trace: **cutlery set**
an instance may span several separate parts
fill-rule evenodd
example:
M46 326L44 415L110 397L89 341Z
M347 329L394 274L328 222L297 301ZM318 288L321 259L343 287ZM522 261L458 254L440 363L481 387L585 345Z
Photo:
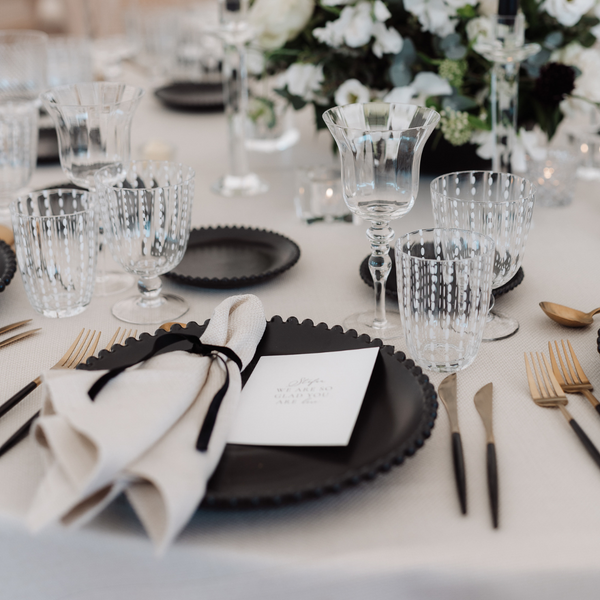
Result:
M83 328L70 347L51 369L75 369L78 365L86 362L92 355L94 357L102 332ZM0 418L12 409L40 385L42 380L40 375L20 390L0 406ZM34 421L39 415L41 411L38 411L29 419L12 435L0 446L0 457L13 447L27 435ZM122 329L118 327L105 349L109 350L116 344L120 344L129 337L137 338L137 331ZM0 329L0 334L22 325L30 321L23 321Z
M462 443L458 422L457 397L457 375L453 373L444 379L438 387L438 394L447 411L452 433L452 449L455 477L462 515L467 513L466 482L466 473ZM474 403L483 423L486 432L487 472L488 490L493 527L498 529L498 509L499 505L497 464L492 422L492 407L493 383L488 383L475 394Z
M3 340L0 340L0 348L7 346L11 344L27 338L40 330L41 328L30 330L12 336ZM31 319L27 319L22 321L5 326L0 328L0 335L2 335L9 332L26 325L31 322Z

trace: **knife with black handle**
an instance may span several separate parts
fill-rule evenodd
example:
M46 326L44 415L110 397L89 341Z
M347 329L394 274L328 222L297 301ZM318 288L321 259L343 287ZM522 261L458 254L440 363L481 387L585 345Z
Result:
M444 405L448 414L452 435L452 448L454 471L459 500L462 514L466 514L467 510L466 479L466 474L461 436L458 423L457 399L456 388L456 372L443 379L438 389L438 394Z
M474 402L483 422L486 432L487 456L487 468L488 488L493 527L498 529L498 509L499 505L498 482L498 478L496 454L495 443L492 424L492 406L493 384L489 383L476 392Z

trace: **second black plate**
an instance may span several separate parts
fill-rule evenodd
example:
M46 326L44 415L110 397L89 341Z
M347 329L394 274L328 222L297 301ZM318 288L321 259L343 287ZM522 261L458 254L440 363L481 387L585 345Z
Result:
M270 231L239 227L197 228L191 231L187 249L183 259L179 265L166 276L181 283L197 287L217 289L232 289L256 284L271 279L292 267L300 258L300 249L293 241L279 234Z
M171 108L186 110L222 110L224 105L223 92L223 87L221 83L194 82L176 82L160 88L154 92L156 97L165 105Z
M521 266L510 281L498 288L492 290L493 297L497 297L510 291L519 285L523 280L524 276L524 272ZM391 297L397 299L398 295L397 290L397 284L394 252L390 250L390 258L392 262L392 266L386 284L386 294ZM369 255L362 262L359 269L360 276L367 285L373 288L373 281L368 266Z
M11 281L16 271L16 258L14 253L9 246L5 242L0 240L0 292L4 291Z

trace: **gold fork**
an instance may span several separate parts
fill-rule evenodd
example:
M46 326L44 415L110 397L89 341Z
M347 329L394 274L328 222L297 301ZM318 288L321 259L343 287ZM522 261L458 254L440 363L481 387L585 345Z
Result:
M12 435L0 446L0 457L13 447L20 441L26 437L35 419L40 415L40 411L38 411L30 418ZM94 353L100 337L100 331L98 334L91 348L90 343L86 346L84 354L79 353L75 355L73 359L68 362L69 366L52 368L74 368L81 364L85 363ZM110 350L116 342L119 344L127 337L137 337L137 329L135 332L124 330L119 337L120 327L119 327L107 345L105 350ZM83 332L83 330L74 344L77 343ZM85 339L81 344L83 347ZM65 359L66 354L61 360ZM80 360L76 359L81 356Z
M531 397L538 406L553 408L559 408L561 412L574 431L589 454L600 468L600 453L593 443L572 416L566 408L568 401L562 389L553 373L550 365L545 355L536 352L537 360L537 366L533 353L530 353L530 358L535 374L531 370L527 357L527 353L525 353L526 370Z
M586 376L578 360L570 342L567 340L569 355L565 345L565 341L561 339L561 343L564 356L564 362L559 348L558 341L554 342L558 359L560 363L560 369L552 349L552 344L548 342L552 370L557 380L564 392L571 393L583 394L600 414L600 403L591 392L593 388L592 384Z
M84 362L95 352L101 333L83 328L73 343L66 352L51 369L66 369L73 368L81 362ZM4 415L40 385L41 381L41 375L35 379L0 406L0 418Z

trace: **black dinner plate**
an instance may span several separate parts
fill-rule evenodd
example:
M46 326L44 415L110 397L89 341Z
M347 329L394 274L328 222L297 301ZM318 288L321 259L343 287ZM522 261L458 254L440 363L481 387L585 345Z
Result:
M157 98L167 107L183 110L195 111L210 110L214 111L219 110L223 110L224 104L223 87L221 82L175 82L157 89L154 93Z
M11 281L16 271L16 258L14 253L8 244L0 240L0 292L4 291Z
M238 288L256 284L273 278L292 267L300 258L300 249L295 243L283 235L268 231L242 227L210 227L192 230L184 257L177 267L166 276L181 283L203 288L220 289Z
M524 272L521 266L512 278L501 287L492 290L493 297L497 297L510 291L522 283L524 276ZM390 251L390 258L392 262L392 266L386 284L386 294L396 300L398 296L397 289L397 284L394 252ZM368 286L373 287L373 281L368 266L369 255L362 262L359 268L359 272L362 279Z
M367 335L357 337L354 331L344 332L340 326L329 328L324 323L315 326L309 319L301 323L293 317L284 322L280 317L274 317L267 325L265 333L251 362L241 375L244 384L261 356L325 352L379 346L380 350L350 442L347 447L290 447L227 445L220 462L208 484L203 505L233 508L240 506L272 505L302 500L340 490L347 486L371 479L397 465L416 452L430 435L437 415L437 397L433 386L419 368L401 352L394 353L392 346L383 346L380 340L371 341ZM155 337L167 333L159 329L154 336L144 332L137 341L130 337L123 346L115 346L111 351L101 350L98 358L91 358L81 368L89 370L110 369L147 352ZM186 333L201 335L206 326L191 322L186 325ZM171 349L184 349L190 342L182 342ZM177 324L171 331L183 331Z

